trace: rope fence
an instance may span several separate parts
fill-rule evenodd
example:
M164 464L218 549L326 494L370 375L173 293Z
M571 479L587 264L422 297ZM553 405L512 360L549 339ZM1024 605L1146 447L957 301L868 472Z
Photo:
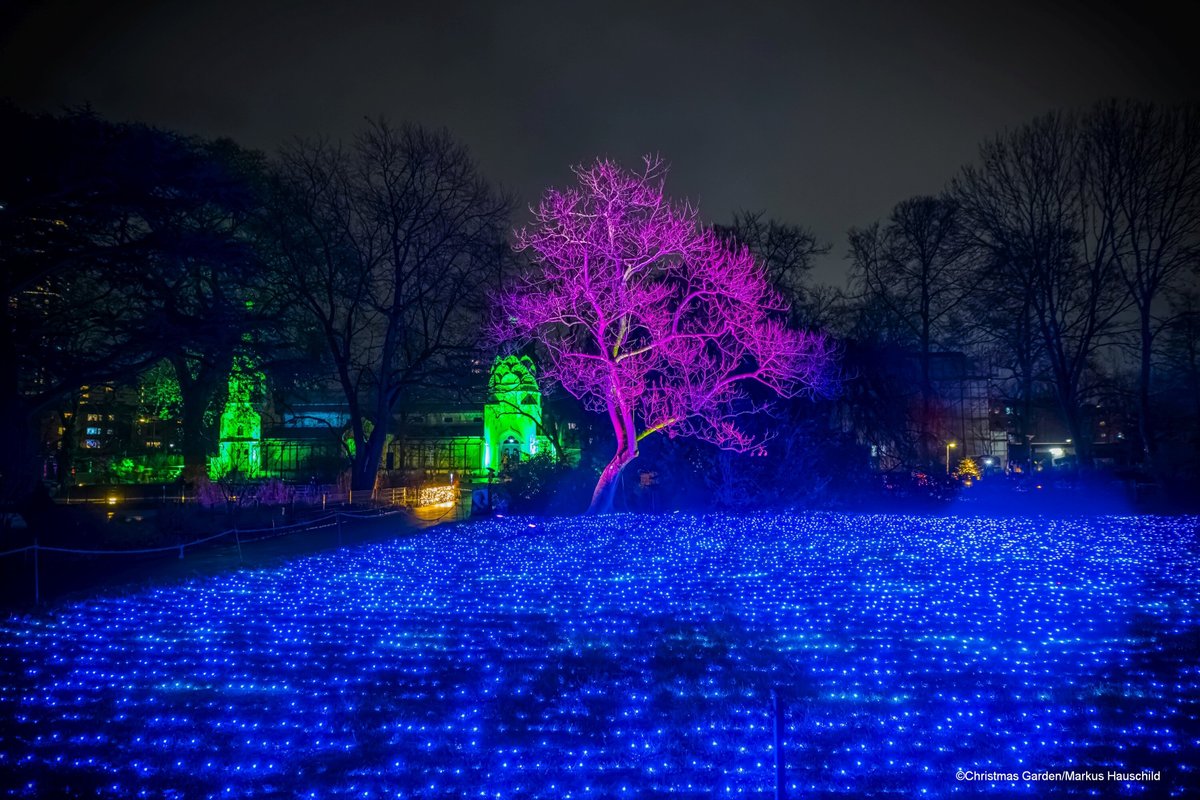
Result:
M395 508L388 510L365 512L336 511L312 520L267 528L240 529L235 527L190 542L151 548L127 549L92 549L72 548L42 545L35 540L33 544L0 552L0 558L32 552L34 559L34 604L40 604L40 585L39 552L48 552L88 556L127 555L151 555L177 552L179 559L185 559L185 549L206 544L228 536L234 536L240 556L243 537L250 536L249 542L264 541L286 535L325 528L337 525L339 546L341 542L341 524L343 518L355 520L378 519L399 514L404 509Z
M301 485L289 486L287 505L309 507L320 506L323 511L326 507L352 505L369 497L371 501L389 502L394 505L411 505L425 489L410 487L383 488L370 490L352 490L340 489L333 485ZM136 484L126 486L100 487L82 494L71 495L69 489L67 494L54 498L57 504L71 506L87 505L111 506L141 503L191 505L203 503L202 496L194 492L181 492L176 489L136 493L139 488Z

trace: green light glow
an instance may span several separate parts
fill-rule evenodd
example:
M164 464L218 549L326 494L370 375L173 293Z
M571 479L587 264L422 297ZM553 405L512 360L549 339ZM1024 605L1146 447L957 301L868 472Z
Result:
M248 479L263 476L261 443L262 435L261 415L255 408L254 399L261 391L265 378L261 371L253 367L246 357L237 357L229 377L228 398L220 420L220 434L217 456L211 459L209 465L210 479L217 480L234 472Z
M171 364L165 360L159 362L140 378L138 388L140 403L146 413L158 419L169 420L176 418L181 412L183 404L182 395L178 379Z
M490 402L484 408L484 442L481 469L502 469L506 460L527 458L548 446L545 437L537 434L542 422L542 395L536 382L536 367L529 357L508 356L498 358L493 366L489 383Z

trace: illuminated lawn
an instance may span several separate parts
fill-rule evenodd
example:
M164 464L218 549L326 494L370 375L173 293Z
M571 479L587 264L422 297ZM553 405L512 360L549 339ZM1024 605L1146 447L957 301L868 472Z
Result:
M1200 785L1200 563L1196 519L985 520L817 515L748 517L618 516L605 519L503 520L431 530L416 537L300 559L286 565L60 607L45 618L9 618L0 635L0 786L31 796L92 795L361 797L772 797L774 781L769 715L769 688L778 686L788 703L786 755L792 797L1012 794L1088 793L1160 796ZM999 783L992 787L956 781L956 770L1012 772L1073 769L1162 772L1158 783Z

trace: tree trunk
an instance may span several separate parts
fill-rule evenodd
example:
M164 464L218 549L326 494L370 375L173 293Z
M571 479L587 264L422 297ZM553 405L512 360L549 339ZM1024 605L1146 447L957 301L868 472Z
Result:
M352 467L351 482L352 489L357 492L374 492L379 467L386 439L386 425L376 425L372 430L364 446L356 449Z
M1147 309L1141 316L1141 338L1138 392L1138 425L1145 466L1157 482L1161 483L1157 460L1157 448L1156 433L1151 415L1151 380L1153 336L1150 325L1150 317Z
M207 475L207 464L208 448L203 423L203 411L198 412L185 401L182 408L181 423L183 467L182 478L186 484L195 486L196 481Z
M1082 473L1092 470L1094 460L1091 439L1091 433L1087 426L1083 411L1076 402L1068 408L1063 408L1067 417L1068 429L1071 434L1075 452L1077 469Z
M935 453L940 449L942 442L935 443L935 438L932 430L933 396L931 370L931 359L930 348L927 334L923 334L921 345L920 363L921 377L921 418L919 426L919 456L922 465L926 466L933 462L936 457ZM939 428L938 434L944 438L945 432Z
M943 443L941 440L948 434L940 423L935 436L932 423L933 405L933 390L931 370L932 324L929 294L929 281L927 277L928 263L922 258L921 296L919 309L921 326L920 335L921 404L920 443L920 454L923 466L934 463Z
M628 448L621 448L603 470L599 477L587 514L598 514L611 513L613 509L613 503L620 476L623 470L637 455L636 451L630 452Z
M632 413L622 401L615 389L609 403L609 416L614 428L617 446L615 455L602 471L594 491L587 514L597 514L610 513L613 509L613 502L621 473L625 466L637 457L637 437Z
M224 351L196 365L194 378L186 355L176 355L170 359L180 388L183 469L182 478L188 485L195 485L196 481L207 476L207 463L210 450L210 437L204 423L205 414L217 392L218 386L222 380L227 380L232 367L232 351Z

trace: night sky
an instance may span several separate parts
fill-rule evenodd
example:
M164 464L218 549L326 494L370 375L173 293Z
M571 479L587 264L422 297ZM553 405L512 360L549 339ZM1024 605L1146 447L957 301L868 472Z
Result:
M1146 4L857 2L785 3L466 3L336 2L0 2L0 93L26 108L49 110L87 102L110 119L142 121L204 136L224 135L268 152L291 135L347 137L367 114L448 127L473 150L488 178L512 190L526 206L549 184L565 184L571 165L603 154L630 163L647 150L659 152L673 164L670 192L697 200L709 221L726 221L735 209L761 209L781 220L804 224L835 245L818 278L841 283L847 228L882 218L899 199L939 190L986 136L1055 108L1079 108L1109 95L1169 102L1199 98L1197 58L1183 14Z

